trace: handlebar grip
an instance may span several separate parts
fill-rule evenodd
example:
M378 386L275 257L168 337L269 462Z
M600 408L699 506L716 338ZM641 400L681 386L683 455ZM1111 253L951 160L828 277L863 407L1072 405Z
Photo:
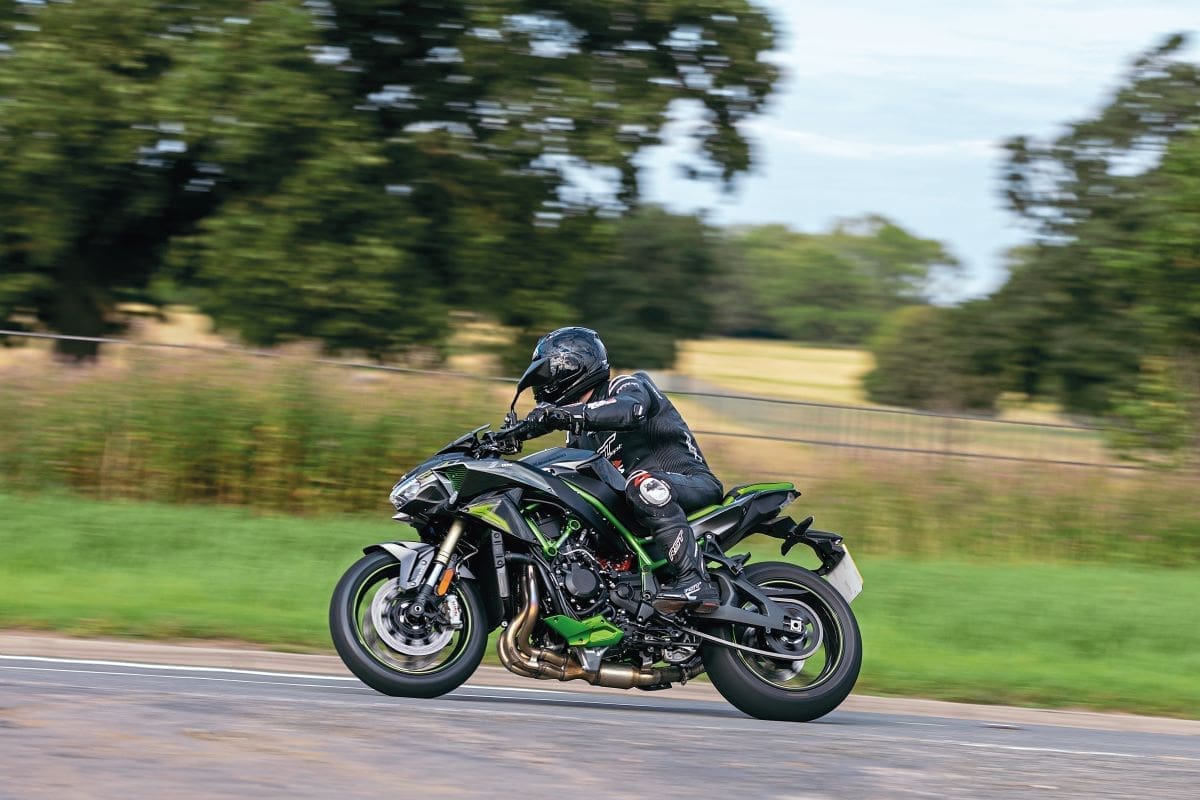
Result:
M525 420L521 420L514 425L510 427L499 430L495 432L496 438L518 438L520 433L524 431L529 426Z

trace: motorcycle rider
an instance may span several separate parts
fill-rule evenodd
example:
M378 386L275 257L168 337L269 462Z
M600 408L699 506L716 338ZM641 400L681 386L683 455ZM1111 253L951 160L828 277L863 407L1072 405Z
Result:
M569 445L599 452L611 461L627 479L625 494L640 523L648 530L677 574L674 581L661 587L652 605L666 613L688 607L699 613L712 612L719 604L719 595L709 575L684 509L694 510L720 501L724 488L710 470L692 434L673 404L643 372L611 378L606 349L596 331L581 327L564 327L546 334L538 342L521 384L532 386L537 405L525 419L522 438L535 438L557 429L569 431Z

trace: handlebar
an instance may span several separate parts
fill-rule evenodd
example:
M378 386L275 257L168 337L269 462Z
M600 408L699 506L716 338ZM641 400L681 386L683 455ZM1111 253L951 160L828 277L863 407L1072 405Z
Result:
M494 435L497 438L514 438L528 427L527 420L521 420L509 427L503 428L495 432Z
M527 427L527 423L522 419L514 425L492 432L484 433L480 440L481 449L491 450L504 454L514 454L520 452L524 439L519 436Z

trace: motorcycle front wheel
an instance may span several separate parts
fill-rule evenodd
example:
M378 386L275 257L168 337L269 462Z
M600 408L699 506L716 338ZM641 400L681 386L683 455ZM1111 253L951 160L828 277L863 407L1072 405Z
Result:
M793 721L812 721L832 711L848 696L857 679L861 667L862 645L859 628L848 603L835 589L815 573L793 564L782 562L766 562L748 566L743 575L758 587L788 589L790 596L774 598L797 623L797 630L786 633L770 632L739 625L727 624L713 631L723 638L756 649L795 654L795 660L777 660L707 642L702 649L702 658L713 685L732 705L752 716L762 719ZM748 602L746 610L761 611Z
M466 681L479 665L486 647L485 615L479 591L472 581L457 579L452 583L443 602L443 620L428 619L414 625L403 612L415 597L416 589L401 590L396 560L387 553L370 553L351 566L338 583L331 599L329 619L331 636L337 652L350 671L370 687L386 695L428 698L448 693Z

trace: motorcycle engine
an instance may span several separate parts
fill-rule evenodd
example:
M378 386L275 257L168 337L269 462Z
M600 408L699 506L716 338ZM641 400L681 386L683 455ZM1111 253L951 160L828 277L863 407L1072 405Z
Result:
M625 660L645 667L660 661L677 664L695 660L698 652L698 641L654 620L638 621L638 611L643 599L642 581L628 552L603 552L603 543L594 531L582 528L558 553L549 566L554 580L560 588L560 596L578 619L600 615L626 633L624 639L605 656ZM548 539L560 535L561 528L558 520L538 519L539 525Z
M556 579L573 609L581 618L597 613L607 605L608 587L600 566L590 552L583 548L574 548L561 552L553 564L552 569Z

